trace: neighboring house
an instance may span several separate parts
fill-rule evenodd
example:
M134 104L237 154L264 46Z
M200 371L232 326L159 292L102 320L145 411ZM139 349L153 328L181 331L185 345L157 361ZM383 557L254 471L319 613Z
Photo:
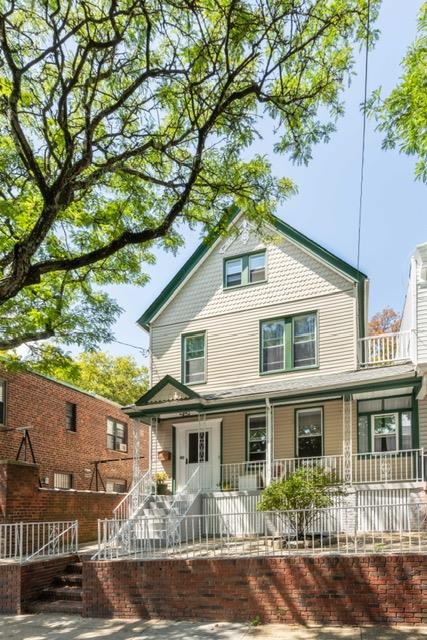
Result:
M427 415L422 387L422 373L416 367L412 328L401 334L367 338L368 277L277 218L259 235L237 210L230 221L235 231L227 238L217 237L201 245L139 319L139 323L149 334L151 358L151 389L125 412L149 424L151 472L165 470L170 477L172 491L182 491L193 474L198 473L203 491L234 490L260 490L273 480L289 476L298 466L324 465L347 483L365 489L391 486L398 490L424 487L422 443L427 443ZM427 327L427 290L424 286L425 322ZM425 280L425 265L420 272Z
M129 458L133 456L133 439L132 420L123 412L118 404L99 396L76 388L71 385L35 373L24 371L12 371L3 367L0 372L0 459L16 459L23 437L22 428L27 428L36 461L39 465L41 486L48 488L85 490L96 489L95 477L91 483L95 461ZM98 468L108 492L124 492L128 490L132 476L132 460L98 464ZM21 447L20 460L33 461L28 441ZM98 478L98 489L104 489Z

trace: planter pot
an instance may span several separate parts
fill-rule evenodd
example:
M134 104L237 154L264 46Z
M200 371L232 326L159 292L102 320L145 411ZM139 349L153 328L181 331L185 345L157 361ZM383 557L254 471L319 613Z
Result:
M166 450L163 450L158 452L158 457L159 461L165 462L171 460L171 452Z
M166 495L167 491L167 484L162 483L158 483L157 486L157 495Z

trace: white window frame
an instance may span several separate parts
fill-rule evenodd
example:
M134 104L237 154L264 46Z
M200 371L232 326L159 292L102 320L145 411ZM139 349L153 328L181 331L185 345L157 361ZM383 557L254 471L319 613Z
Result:
M107 449L111 451L116 451L121 452L120 445L121 444L128 446L128 427L127 423L125 423L110 416L107 419ZM118 424L124 428L123 442L119 444L117 442L118 437L117 432L117 426ZM110 447L108 443L108 436L111 436L113 439L113 447ZM108 432L109 423L113 423L113 432L111 433Z
M182 334L182 356L183 360L182 365L182 383L191 386L206 383L207 375L207 336L206 331L201 331L199 332L193 332L189 334ZM187 365L186 343L187 339L195 338L203 336L203 379L194 381L187 380L186 363ZM201 357L197 358L192 358L192 360L202 359Z
M293 369L305 369L318 366L318 317L316 312L307 312L309 313L298 314L292 316L292 359ZM309 316L313 316L315 320L314 337L314 348L315 354L314 359L314 363L308 364L295 365L295 333L294 329L295 321L300 318L308 317ZM296 344L303 344L304 341L300 341ZM304 340L307 342L311 342L311 340Z
M395 413L390 411L371 415L371 451L374 455L391 453L400 451L399 446L399 413ZM375 450L375 418L380 418L389 417L393 416L395 420L396 429L395 430L395 449L388 451L384 452ZM380 437L385 437L384 435Z
M286 370L286 327L285 318L279 318L275 319L269 319L261 321L261 355L260 353L261 361L261 373L275 373L282 372ZM283 327L283 340L282 344L283 358L283 362L282 367L275 369L269 369L265 368L264 357L264 334L263 327L268 324L272 324L276 324L281 323ZM273 346L272 348L277 348L279 347Z
M250 254L248 257L248 284L255 284L263 282L267 281L266 280L266 252L264 251L259 251L261 252ZM264 264L263 268L264 272L264 277L262 280L258 280L252 281L251 278L251 260L260 256L261 256L264 258Z
M238 257L234 258L227 258L225 262L225 288L227 289L231 289L237 287L239 287L243 285L243 257ZM228 266L229 265L234 262L240 262L240 283L233 284L229 285L228 282L227 278L228 274L227 272Z
M258 414L251 414L247 415L246 429L247 429L246 445L247 449L246 454L246 459L248 463L255 464L259 463L260 464L266 461L267 449L265 452L264 460L256 460L250 461L250 441L251 443L250 434L250 423L252 419L260 418L264 418L265 422L265 427L266 439L267 437L267 418L265 413L260 413ZM267 441L266 444L267 446Z
M313 437L320 437L321 441L321 451L320 456L311 456L308 458L313 458L322 457L324 454L324 410L322 406L309 407L311 408L297 409L296 412L295 424L296 438L296 457L299 459L307 459L303 456L300 456L299 451L299 440L310 436L299 436L299 415L303 413L312 413L316 411L320 412L321 422L320 420L321 431L320 435Z

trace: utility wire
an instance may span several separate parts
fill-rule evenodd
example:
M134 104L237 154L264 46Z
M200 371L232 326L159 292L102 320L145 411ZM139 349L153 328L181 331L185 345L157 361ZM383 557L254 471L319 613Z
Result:
M360 181L359 203L358 226L357 258L357 268L359 271L360 261L361 233L362 223L363 196L364 176L365 153L366 139L366 108L367 98L368 76L369 45L370 25L370 0L367 1L367 18L366 29L365 52L364 77L364 90L363 113L362 138L361 160Z

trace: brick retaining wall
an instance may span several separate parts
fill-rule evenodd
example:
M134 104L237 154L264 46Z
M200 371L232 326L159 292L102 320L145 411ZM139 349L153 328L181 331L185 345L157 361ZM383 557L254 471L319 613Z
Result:
M27 603L38 598L43 589L50 586L54 578L65 570L66 566L77 559L77 555L71 555L41 560L22 565L18 564L0 564L0 614L17 615L25 612Z
M358 556L215 559L152 561L133 561L83 562L83 615L87 617L135 617L148 618L218 620L247 622L257 617L264 623L282 622L300 624L310 623L336 625L403 624L427 624L427 556L413 554L401 556Z
M39 466L28 463L12 461L0 461L0 522L10 523L23 521L27 522L50 521L79 520L79 542L94 541L97 537L97 519L111 518L113 510L122 498L122 494L87 491L61 490L39 488L38 483Z

